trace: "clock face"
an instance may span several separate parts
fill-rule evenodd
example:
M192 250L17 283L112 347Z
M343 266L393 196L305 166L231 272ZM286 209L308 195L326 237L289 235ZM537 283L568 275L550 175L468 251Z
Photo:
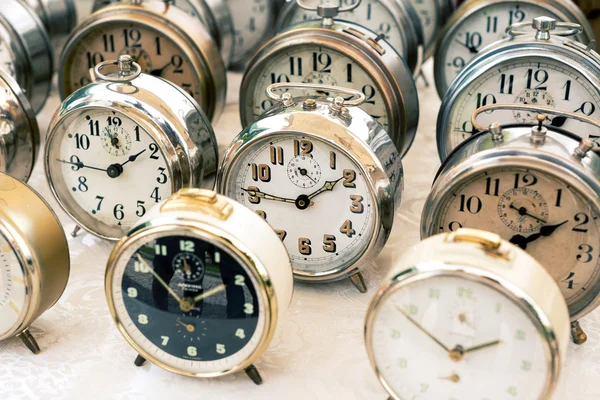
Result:
M532 20L536 17L545 16L561 21L563 19L541 5L544 3L534 4L517 1L503 1L490 4L473 12L463 19L460 24L447 33L451 38L440 57L443 62L443 71L442 75L445 82L445 87L449 86L459 73L484 47L505 37L505 29L510 25Z
M347 12L340 13L337 19L352 22L369 29L377 34L384 35L385 40L401 55L405 55L405 32L396 20L392 11L381 0L363 0L361 4L355 9ZM307 11L295 5L292 18L290 23L296 23L304 21L319 19L316 11ZM327 1L319 0L303 0L304 4L315 7ZM343 6L351 5L355 2L351 0L343 0Z
M481 106L493 104L521 104L551 107L596 118L600 118L600 94L586 78L568 66L551 58L533 57L520 57L520 58L502 63L482 74L461 89L460 93L453 103L447 133L448 137L447 152L476 132L471 123L471 117L474 111ZM535 122L536 112L512 111L508 110L480 114L477 121L485 126L494 123ZM585 137L596 132L592 126L558 116L553 118L548 118L547 123L557 127L561 127Z
M90 75L90 68L94 68L99 63L108 60L116 60L120 55L128 54L140 65L144 73L163 78L177 85L186 91L198 101L202 100L200 80L198 74L187 55L170 39L159 31L139 23L131 22L129 23L104 23L99 26L80 39L72 49L66 62L67 66L63 76L63 87L65 94L69 94L91 82Z
M433 41L440 25L440 15L437 4L437 0L411 0L410 2L417 12L422 25L425 44L427 48Z
M330 85L354 89L364 93L366 99L361 108L371 115L388 131L389 126L388 111L378 83L358 63L339 52L325 47L306 45L287 47L285 51L272 55L263 67L263 72L255 74L258 78L251 89L253 93L252 102L245 105L247 115L253 115L256 119L275 104L266 96L265 91L268 86L274 83L294 82ZM324 92L306 91L305 95L325 94ZM294 90L295 95L301 91Z
M256 281L229 251L195 236L185 235L165 235L154 234L135 244L131 250L127 250L122 262L117 264L110 287L117 316L124 331L142 350L158 362L185 373L201 373L225 371L239 364L251 355L260 341L265 328L264 307L263 301L257 293Z
M539 333L536 325L523 310L511 299L496 289L474 280L458 276L442 275L414 281L404 285L390 295L380 307L372 326L372 347L374 360L384 381L400 399L487 399L510 400L514 399L533 400L543 398L546 379L550 372L546 355L548 348L546 341Z
M13 249L4 236L0 234L0 337L12 330L21 318L26 309L26 292L25 279L23 274L22 267Z
M558 282L572 315L582 310L600 286L600 260L598 251L600 247L599 218L582 195L568 184L546 173L537 170L517 168L502 168L487 171L468 180L454 185L445 195L439 206L439 218L435 221L436 233L453 231L461 227L478 229L493 232L525 250L550 271L570 265L570 271Z
M376 221L375 204L369 187L361 169L343 152L318 139L297 135L283 134L257 143L240 155L237 161L232 167L228 180L227 195L248 207L266 220L281 238L287 249L294 269L304 273L329 274L351 266L367 250L372 238Z
M234 53L234 59L238 60L243 58L254 50L265 40L265 35L271 28L273 11L271 8L271 1L267 0L228 0L233 19L235 40Z
M111 237L120 236L118 232L126 232L132 225L155 205L171 195L173 185L168 165L160 147L148 132L134 121L123 114L106 109L91 109L80 114L63 127L59 127L51 144L49 156L49 171L54 188L61 201L72 215L87 228L95 232Z

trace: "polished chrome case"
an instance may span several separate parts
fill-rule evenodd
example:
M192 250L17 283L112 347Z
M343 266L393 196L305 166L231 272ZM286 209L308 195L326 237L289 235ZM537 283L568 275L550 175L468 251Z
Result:
M73 90L68 84L66 76L70 74L71 65L82 61L74 58L73 50L77 43L88 35L106 24L123 24L135 22L152 30L159 30L166 35L178 45L189 59L195 72L204 86L202 92L205 97L198 102L211 121L216 120L224 108L227 84L225 67L213 40L202 24L198 24L198 20L187 14L177 7L168 7L161 1L145 1L136 5L113 5L105 7L90 16L78 26L69 38L62 53L59 74L59 87L61 98L67 97Z
M442 38L441 32L453 12L454 6L453 8L452 0L409 0L413 3L420 3L427 2L436 4L435 5L436 12L434 16L426 15L423 17L432 19L430 23L434 24L433 35L430 36L425 33L426 31L425 27L423 27L424 35L424 60L426 60L433 56L437 42ZM413 6L416 10L417 14L421 14L418 7L415 5ZM423 26L423 19L419 17Z
M538 129L537 125L527 124L512 124L500 128L502 140L498 134L485 131L471 137L455 149L448 157L439 170L423 210L421 222L421 237L425 238L439 233L438 218L443 209L444 199L451 193L452 188L487 170L509 167L536 168L567 183L584 196L595 213L600 214L600 154L587 148L587 152L579 153L575 150L589 139L582 140L573 134L558 128L545 127L545 140L541 142L532 141L532 132ZM573 321L586 315L600 305L600 282L594 288L590 287L582 301L568 306ZM559 279L567 274L570 266L546 266L551 275Z
M167 161L172 193L182 188L193 187L201 187L212 188L218 165L218 145L210 123L193 98L182 89L165 80L144 74L131 77L120 82L99 80L78 90L65 100L52 119L49 126L44 158L46 175L51 189L61 206L81 227L98 236L112 240L119 240L125 232L105 227L73 202L69 189L65 186L55 154L57 145L66 133L66 128L73 119L80 118L91 109L107 109L117 111L126 115L148 132L159 146ZM115 62L106 62L107 66ZM95 68L98 71L102 64Z
M264 67L272 56L280 53L291 54L294 47L307 45L329 48L343 53L355 61L370 74L383 96L389 117L389 127L388 132L402 157L407 153L415 137L419 119L419 107L417 91L413 77L405 62L391 46L384 41L374 41L375 36L371 31L354 24L336 21L331 28L324 28L320 21L309 21L278 35L262 47L251 60L243 78L240 91L240 113L243 126L247 126L255 120L253 98L257 79L263 74Z
M15 253L20 263L25 278L26 294L26 309L22 310L19 321L6 333L0 336L0 341L16 335L27 335L31 337L27 329L37 318L55 304L61 296L67 284L70 268L69 250L65 234L57 217L47 203L32 188L8 175L0 172L0 235L5 237Z
M375 228L371 234L371 241L366 251L347 265L340 265L325 274L320 274L294 269L295 278L302 281L323 282L340 280L356 274L382 250L391 232L395 213L400 204L404 181L401 159L391 139L382 127L360 108L343 106L342 110L336 111L332 109L332 100L302 97L275 107L266 113L257 121L251 124L238 135L227 149L217 178L218 193L227 194L230 186L238 178L230 174L244 153L263 141L273 137L292 133L320 139L348 156L358 167L365 178L376 207L374 211ZM304 102L307 98L309 102L316 101L316 107L312 109L305 109Z
M279 238L264 220L245 207L234 201L211 191L195 189L183 189L154 208L117 243L108 260L105 278L105 290L111 314L120 331L131 346L146 359L171 372L194 377L206 378L227 375L243 370L252 365L267 348L275 332L278 323L290 304L293 290L293 280L289 258L286 250ZM228 250L236 257L256 283L256 290L264 305L264 332L252 354L233 368L205 373L193 373L157 361L152 354L146 354L127 333L123 327L115 309L113 297L113 286L120 277L113 275L116 267L128 262L131 256L139 247L138 243L146 237L157 233L164 235L191 235L216 244Z
M371 364L382 384L394 399L403 400L393 392L376 365L372 349L378 344L373 342L373 324L381 307L392 294L415 282L438 276L448 276L479 282L501 293L520 307L523 313L527 314L546 343L546 356L549 374L546 378L544 393L539 399L549 399L557 384L559 376L567 355L569 327L569 317L560 289L544 268L525 252L494 235L486 232L467 229L461 229L454 233L437 235L420 242L404 253L390 271L369 307L365 324L365 342Z
M45 26L49 36L52 38L59 36L66 35L70 33L77 23L77 16L75 4L75 0L21 0L28 4L37 14Z
M415 76L419 73L423 59L424 34L419 17L411 1L407 0L376 0L382 4L389 12L393 16L401 34L403 44L401 49L395 49L403 58ZM297 12L306 12L299 7L295 0L284 5L278 16L276 32L282 32L291 29L296 29L304 26L305 23L293 24L292 20ZM303 0L304 4L312 5L324 3L320 0L314 1ZM355 11L352 10L340 15L338 18L343 21L346 13L352 13ZM320 17L315 12L313 20L320 20ZM366 2L358 7L367 7ZM356 24L346 21L344 23L356 25Z
M471 0L461 4L452 15L439 35L439 39L435 48L434 65L434 77L438 94L442 99L453 82L446 82L444 74L445 64L445 55L450 43L454 39L456 31L467 18L473 14L479 12L489 6L498 5L498 0ZM575 38L581 42L587 44L595 40L595 36L592 28L586 17L577 6L577 5L570 0L522 0L508 1L504 0L508 4L513 3L517 4L522 3L529 3L544 7L560 21L577 23L583 27L583 33ZM466 60L465 68L472 63Z
M229 65L232 60L234 43L233 34L233 23L229 8L227 4L227 0L179 0L175 1L169 0L159 0L164 2L167 6L172 3L177 7L201 21L207 28L220 50L221 56L225 65ZM94 0L92 12L95 12L106 6L113 4L130 4L143 2L145 0Z
M458 97L465 92L470 90L470 86L477 78L494 69L500 64L507 61L518 62L519 58L524 60L530 57L544 58L563 63L583 76L592 84L596 91L600 91L600 55L590 47L569 39L558 36L551 31L549 39L537 39L531 35L517 35L497 42L487 47L462 70L444 95L438 116L436 134L438 153L441 160L445 160L452 150L449 137L453 128L449 122L456 109L460 107ZM512 118L508 121L498 118L497 122L501 124L515 122Z
M11 76L3 70L0 70L0 122L0 171L4 172L21 181L25 182L29 179L39 152L40 142L40 133L35 114L29 102L21 89Z
M34 110L38 112L42 109L49 94L54 70L53 52L51 42L41 21L30 7L18 0L5 0L0 2L0 40L10 43L15 71L8 71L15 79L29 99Z

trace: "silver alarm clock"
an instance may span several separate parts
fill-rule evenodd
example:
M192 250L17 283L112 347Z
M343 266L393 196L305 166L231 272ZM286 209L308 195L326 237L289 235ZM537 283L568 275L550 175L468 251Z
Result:
M508 29L509 37L486 48L457 77L443 98L437 121L437 144L440 157L443 161L454 147L477 131L471 123L471 115L478 108L486 105L507 103L541 105L596 118L600 117L600 55L590 47L568 38L582 32L581 26L573 23L560 23L550 17L537 17L531 22L514 25ZM483 125L493 123L534 122L536 113L505 110L498 110L481 116ZM547 119L546 123L555 127L562 127L585 137L596 129L559 116Z
M479 108L472 119L474 125L480 132L461 144L450 154L438 172L431 192L426 201L421 220L421 234L423 238L464 227L487 230L495 233L528 252L544 266L558 283L567 302L573 324L573 338L578 343L585 342L585 335L576 321L600 305L600 178L600 156L594 148L598 145L588 138L580 139L578 130L573 131L542 124L549 118L556 117L572 119L592 127L597 136L600 131L600 122L579 113L564 112L548 107L508 104L497 104ZM536 124L522 122L505 125L494 123L487 128L476 121L477 115L488 121L490 112L498 110L535 115Z
M543 16L553 17L556 21L577 23L583 27L583 31L574 38L586 45L596 39L592 28L587 19L575 3L569 0L471 0L465 2L454 12L441 33L435 50L434 63L434 74L437 90L441 99L455 78L485 47L506 37L505 31L508 26L529 21L536 17Z
M249 63L243 78L240 91L240 113L243 126L247 126L273 106L273 100L267 96L265 91L270 84L288 82L347 87L360 91L366 97L360 106L380 123L393 139L401 155L406 153L413 141L418 123L419 110L417 93L412 73L400 55L382 37L359 25L349 22L338 21L333 19L339 12L347 12L359 6L358 2L349 6L323 5L311 10L317 11L322 20L304 22L285 32L279 34L260 49ZM297 95L328 95L328 92L316 92L309 90L310 86L305 86Z
M339 19L362 26L383 37L404 59L411 70L417 75L423 60L424 30L421 21L412 1L408 0L353 0L345 1L301 0L289 2L281 12L278 18L277 29L280 32L290 29L293 24L318 19L320 18L315 11L319 6L342 5L349 8Z
M100 237L117 241L139 219L156 205L181 188L192 187L213 187L218 161L218 148L212 127L199 106L186 91L167 81L141 72L141 66L133 61L132 56L124 55L117 60L101 63L93 69L98 81L78 90L64 101L50 123L45 151L45 168L50 188L61 206L81 227Z
M382 249L390 234L395 212L400 203L403 181L402 165L399 153L394 145L394 141L376 120L360 108L366 98L362 92L344 88L318 85L285 83L270 85L267 89L267 97L278 105L242 131L231 144L225 154L217 182L219 192L238 201L264 218L279 235L288 250L296 279L309 282L327 282L349 278L361 292L366 292L366 286L361 273ZM290 94L292 89L315 90L337 95L333 98L294 97ZM286 89L291 91L278 94Z
M77 24L77 14L75 4L75 0L20 0L31 7L36 13L46 28L48 35L52 39L66 35L68 35Z
M26 4L18 0L5 0L0 3L0 68L4 70L15 79L29 100L35 112L39 112L43 107L50 91L54 65L53 60L53 52L51 43L44 26L33 10Z

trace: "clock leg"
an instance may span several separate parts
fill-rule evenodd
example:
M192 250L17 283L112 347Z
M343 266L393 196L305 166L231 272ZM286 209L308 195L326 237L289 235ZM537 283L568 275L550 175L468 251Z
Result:
M71 234L72 237L76 237L78 233L81 229L81 227L77 225L76 225L74 229Z
M24 331L17 335L17 337L21 339L31 352L35 354L39 354L40 352L40 348L34 337L31 334L28 329L25 329Z
M138 354L134 362L135 366L140 367L146 362L146 359L140 355Z
M587 335L581 327L579 322L577 321L573 321L575 322L571 322L571 331L572 339L574 343L580 345L586 342L587 340Z
M263 382L262 378L260 374L254 365L251 365L245 369L245 372L252 381L257 385L261 385Z
M425 85L425 87L429 87L430 86L429 82L426 77L422 69L421 70L419 73L418 78L421 78L423 81Z
M367 287L365 283L364 279L361 273L360 272L356 272L356 273L350 276L350 278L349 278L354 285L359 291L361 293L366 293L367 291Z

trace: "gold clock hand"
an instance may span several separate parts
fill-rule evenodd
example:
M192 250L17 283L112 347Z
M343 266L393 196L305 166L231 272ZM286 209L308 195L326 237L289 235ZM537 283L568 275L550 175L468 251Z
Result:
M399 307L396 307L399 312L401 313L412 323L420 330L428 336L448 353L450 353L450 351L445 345L426 330L417 322L413 319L403 310Z
M145 265L150 271L156 280L158 280L161 285L181 304L182 300L172 288L155 272L153 268L151 268L141 256L139 253L135 253L139 261Z
M266 199L264 200L269 200L283 202L295 204L296 200L294 199L283 198L281 197L275 196L262 192L258 190L253 190L241 188L243 189L240 189L246 192L251 196L262 198Z
M202 300L217 294L221 292L226 289L226 285L222 284L220 285L215 287L201 294L200 294L193 298L193 304L194 304Z
M195 327L194 326L190 324L186 324L178 320L176 320L177 323L185 327L188 332L193 332L195 331Z
M324 192L333 190L336 184L343 179L343 177L335 181L329 181L325 182L324 186L307 197L311 200L315 197Z
M500 340L497 340L493 341L482 344L468 348L464 350L464 354L468 353L473 352L491 347L501 344L504 341Z

